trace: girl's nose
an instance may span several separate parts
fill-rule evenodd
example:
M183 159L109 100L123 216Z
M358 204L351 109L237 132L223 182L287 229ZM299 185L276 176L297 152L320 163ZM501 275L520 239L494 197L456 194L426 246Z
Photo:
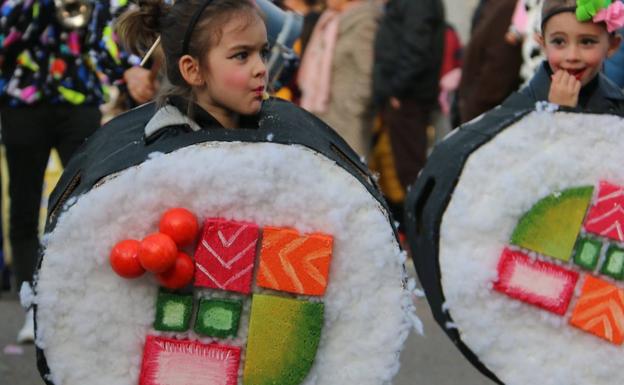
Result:
M579 49L579 47L575 45L570 45L566 53L566 60L569 61L576 61L580 60Z
M258 60L256 62L254 66L254 71L253 76L256 77L262 77L266 76L267 72L267 65L266 61L261 55Z
M259 69L257 70L256 75L258 77L265 77L267 73L267 67L265 63L263 61Z

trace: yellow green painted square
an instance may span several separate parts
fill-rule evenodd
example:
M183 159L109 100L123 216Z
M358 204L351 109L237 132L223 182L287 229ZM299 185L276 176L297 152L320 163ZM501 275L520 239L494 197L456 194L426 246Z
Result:
M298 385L304 380L313 364L319 344L323 322L324 305L319 302L306 301L269 295L255 294L252 300L249 331L243 379L243 385Z

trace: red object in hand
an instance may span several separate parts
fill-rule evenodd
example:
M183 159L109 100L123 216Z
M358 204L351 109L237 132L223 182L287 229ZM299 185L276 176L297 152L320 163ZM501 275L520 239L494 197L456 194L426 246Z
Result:
M109 256L109 259L111 266L116 273L122 277L127 278L136 278L145 273L145 269L142 267L138 257L140 242L136 240L129 239L127 240L123 240L117 243L113 248Z
M172 267L176 260L178 251L175 243L171 237L165 234L159 233L153 233L144 238L140 244L138 256L141 264L145 270L155 273L161 273L166 271Z
M157 275L157 278L160 284L165 287L171 289L179 289L190 283L193 278L195 269L194 262L190 256L182 252L178 252L176 260L172 268L163 273Z
M160 221L159 228L160 232L170 236L178 246L186 246L191 244L196 239L199 228L198 222L194 214L185 208L172 208L164 213Z

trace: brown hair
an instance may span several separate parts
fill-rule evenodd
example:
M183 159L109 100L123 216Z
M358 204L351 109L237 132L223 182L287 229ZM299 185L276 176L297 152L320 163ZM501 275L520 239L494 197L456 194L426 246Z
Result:
M574 7L576 10L576 0L544 0L542 4L542 17L548 14L556 9L563 8Z
M188 52L183 52L182 45L191 20L199 8L203 6L206 0L177 0L174 5L168 5L162 0L140 0L138 6L128 10L119 17L116 23L116 30L124 47L130 52L142 57L160 35L161 40L160 44L163 52L167 85L162 85L157 97L157 105L162 106L170 96L181 96L190 101L194 101L194 96L190 85L186 83L179 70L178 61L184 54L188 54L197 59L201 65L208 51L220 42L224 25L234 17L249 23L258 15L262 17L259 9L250 0L213 0L205 7L192 32L189 42Z
M544 0L541 11L541 31L543 35L545 27L547 21L553 16L559 13L566 12L571 12L575 13L576 9L576 0Z

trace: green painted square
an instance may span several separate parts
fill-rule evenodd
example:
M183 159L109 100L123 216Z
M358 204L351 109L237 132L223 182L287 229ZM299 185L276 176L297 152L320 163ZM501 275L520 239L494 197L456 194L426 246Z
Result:
M597 266L600 255L602 244L599 240L588 238L581 238L578 242L576 248L576 252L574 256L574 262L583 269L593 271Z
M220 338L235 337L238 331L239 321L242 309L242 302L238 300L218 299L200 299L199 308L194 330L199 334L207 336Z
M188 330L190 326L190 321L193 309L193 295L183 295L164 292L160 292L157 300L156 319L154 323L154 329L161 331L168 331L183 332Z
M602 273L616 279L620 280L624 278L624 250L616 246L611 245L607 251L606 260L601 269L601 273Z

